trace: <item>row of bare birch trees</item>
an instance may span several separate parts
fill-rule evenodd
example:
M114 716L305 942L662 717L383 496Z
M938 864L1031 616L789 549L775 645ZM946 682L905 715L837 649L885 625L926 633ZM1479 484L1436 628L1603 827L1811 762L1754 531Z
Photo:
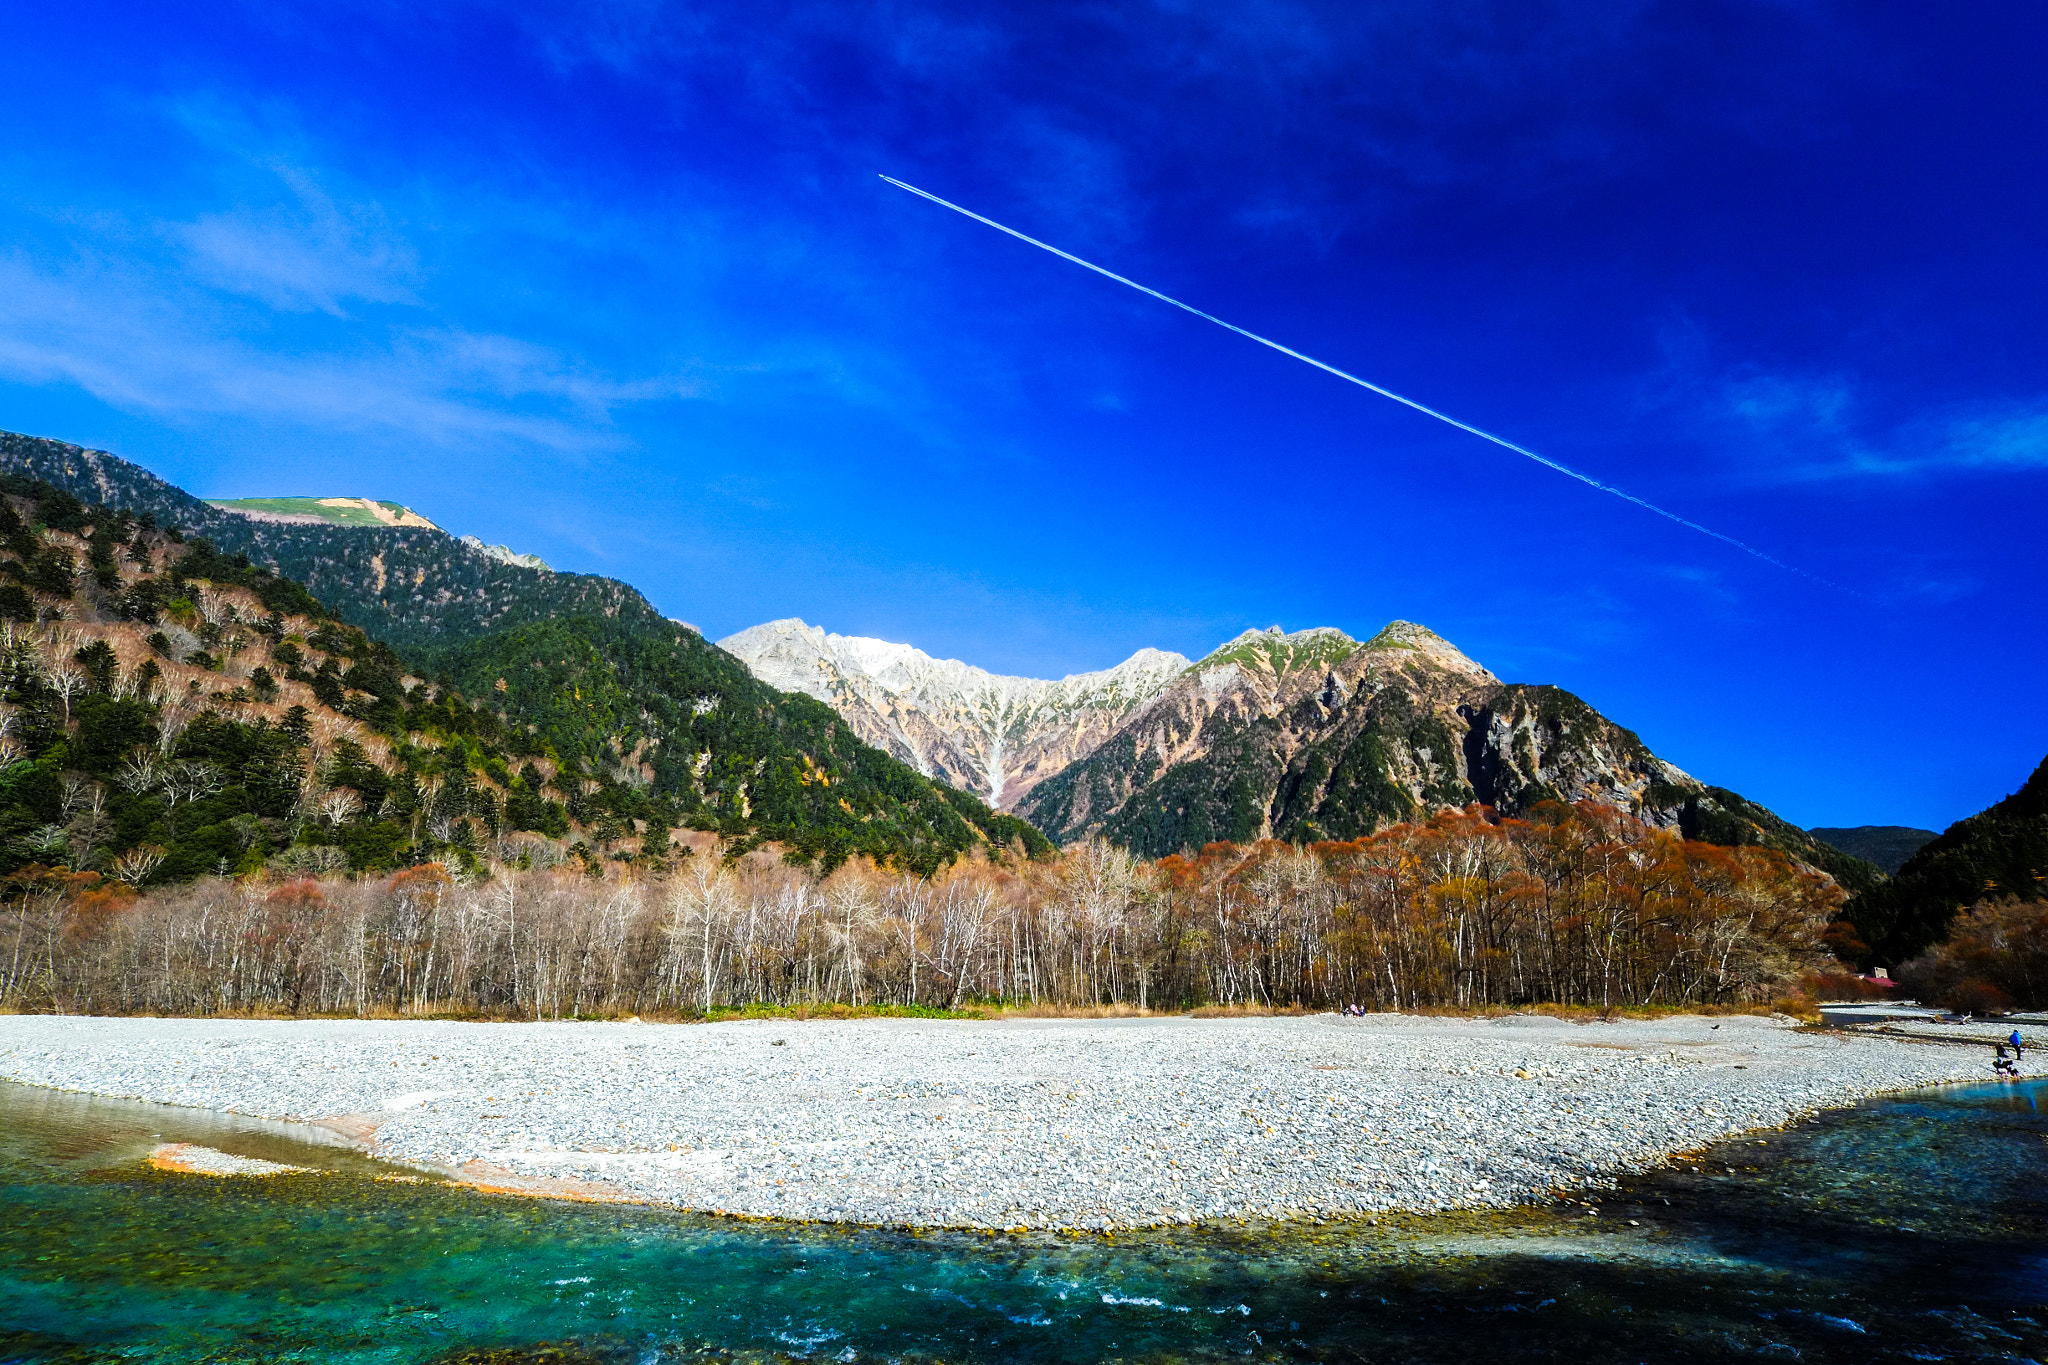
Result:
M140 897L91 873L33 868L10 879L0 911L0 1002L17 1009L115 1013L449 1014L535 1018L696 1014L753 1004L960 1007L970 1004L1419 1008L1545 1002L1609 1005L1767 1001L1822 958L1820 933L1842 897L1834 882L1770 850L1699 845L1597 806L1497 822L1475 808L1344 844L1220 846L1147 864L1102 843L1076 846L1050 864L963 863L929 880L853 864L820 881L761 852L728 864L708 850L661 876L630 869L600 880L559 867L514 871L515 847L488 876L460 880L433 864L383 879L209 880Z

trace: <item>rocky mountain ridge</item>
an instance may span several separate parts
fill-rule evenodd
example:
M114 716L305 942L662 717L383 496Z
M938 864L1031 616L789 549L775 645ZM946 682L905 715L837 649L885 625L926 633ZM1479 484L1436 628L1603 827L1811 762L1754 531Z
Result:
M466 534L458 538L460 543L500 563L552 573L552 569L540 556L520 553L503 544L486 544L478 537Z
M841 636L792 618L752 627L717 642L771 686L812 696L834 707L857 735L935 779L980 795L999 809L1011 809L1039 783L1094 751L1125 720L1156 697L1189 667L1185 656L1147 648L1112 668L1051 681L999 675L958 661L937 659L912 646L865 637Z
M1170 851L1218 840L1347 838L1414 814L1476 800L1513 809L1527 787L1564 800L1593 799L1637 814L1653 785L1674 787L1692 780L1583 706L1570 707L1554 689L1513 689L1426 627L1396 620L1366 643L1330 629L1246 631L1195 664L1085 762L1033 795L1056 838L1100 832L1150 850ZM1566 731L1583 732L1584 743L1564 755L1556 742Z
M1350 839L1442 809L1479 802L1513 815L1544 803L1593 801L1712 843L1770 845L1833 873L1853 890L1881 881L1881 873L1731 791L1709 785L1654 755L1640 739L1562 688L1506 683L1427 627L1397 620L1363 643L1331 628L1248 630L1199 660L1149 649L1113 669L1055 681L1004 677L898 643L830 634L797 619L753 627L719 643L769 684L824 700L862 737L938 780L985 795L1064 842L1098 835L1152 857L1217 841Z
M1640 739L1561 688L1505 683L1427 627L1397 620L1363 643L1333 629L1248 631L1197 662L1084 759L1037 786L1016 808L1058 842L1097 834L1152 857L1221 840L1283 839L1297 842L1365 837L1385 825L1476 802L1516 815L1545 802L1596 802L1712 843L1770 845L1830 872L1853 890L1882 879L1876 868L1838 851L1734 792L1708 785L1654 755Z

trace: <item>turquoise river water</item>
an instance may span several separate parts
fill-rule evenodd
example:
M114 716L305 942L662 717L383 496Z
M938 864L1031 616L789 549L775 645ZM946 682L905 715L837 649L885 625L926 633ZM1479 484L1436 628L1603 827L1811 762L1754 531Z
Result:
M2048 1083L1954 1088L1868 1103L1791 1129L1729 1142L1593 1195L1512 1212L1380 1220L1379 1226L1230 1226L1112 1237L934 1234L738 1222L637 1208L544 1202L378 1178L392 1170L284 1125L0 1085L0 1362L761 1362L1444 1361L2048 1361ZM143 1156L168 1140L322 1168L320 1174L224 1179L152 1171Z

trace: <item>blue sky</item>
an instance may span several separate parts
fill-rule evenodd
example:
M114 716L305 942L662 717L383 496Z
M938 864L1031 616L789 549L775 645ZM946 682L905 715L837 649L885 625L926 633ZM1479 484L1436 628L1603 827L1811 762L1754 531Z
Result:
M0 425L116 451L203 495L364 494L409 502L448 527L626 581L714 637L783 615L1040 677L1107 666L1146 644L1197 655L1246 627L1428 623L1508 679L1566 685L1694 774L1760 799L1800 824L1946 824L2015 788L2046 750L2043 513L2048 510L2048 176L2048 21L2033 7L1851 4L825 4L263 5L11 7L0 23L11 72L0 99ZM881 183L887 172L1554 457L1798 566L1786 572L1256 346Z

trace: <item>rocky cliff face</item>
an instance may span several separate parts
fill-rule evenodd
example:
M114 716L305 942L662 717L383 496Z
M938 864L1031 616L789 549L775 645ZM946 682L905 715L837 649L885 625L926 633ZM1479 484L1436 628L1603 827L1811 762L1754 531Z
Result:
M955 660L938 660L910 646L861 637L844 637L791 618L754 627L717 642L773 687L807 694L833 706L863 740L880 747L935 779L980 795L1000 809L1012 809L1039 784L1095 751L1127 718L1156 698L1189 667L1186 657L1146 648L1113 669L1050 680L1000 676Z
M1639 739L1561 688L1504 683L1427 628L1398 620L1363 644L1335 630L1247 632L1192 666L1081 761L1036 786L1016 807L1058 842L1098 834L1152 857L1216 841L1356 839L1394 822L1477 801L1514 814L1546 800L1598 802L1713 843L1766 843L1833 872L1851 886L1868 882L1876 870L1823 845L1754 803L1699 781L1653 755Z

